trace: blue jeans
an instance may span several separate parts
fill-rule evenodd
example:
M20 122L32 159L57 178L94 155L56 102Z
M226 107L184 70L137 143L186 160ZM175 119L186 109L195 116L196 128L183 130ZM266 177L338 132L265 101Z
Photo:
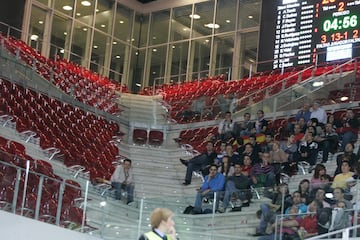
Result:
M202 211L202 202L203 198L215 199L214 198L214 192L210 192L206 194L203 197L202 192L199 191L196 196L194 207L194 212L197 213L201 213ZM216 197L216 201L215 210L217 210L219 206L220 192L217 192Z
M127 195L127 203L133 202L134 200L134 185L132 184L125 184L118 182L112 182L112 186L115 188L115 199L117 200L121 200L122 192L125 191L126 191Z
M191 183L193 170L194 171L197 171L202 169L206 167L208 164L208 158L206 154L202 154L200 155L195 157L190 160L189 161L187 167L185 179L185 181Z
M256 230L261 233L265 233L269 220L270 216L272 213L270 208L268 204L261 204L260 207L262 213L261 215L259 228Z

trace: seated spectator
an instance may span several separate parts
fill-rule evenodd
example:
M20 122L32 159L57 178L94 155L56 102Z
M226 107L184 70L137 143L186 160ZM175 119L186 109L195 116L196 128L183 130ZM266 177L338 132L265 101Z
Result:
M189 160L180 159L181 163L187 166L186 174L185 179L183 185L187 185L191 184L192 176L193 171L203 170L206 168L215 161L217 155L215 151L214 150L214 145L212 142L208 142L206 146L206 152L198 156L196 156Z
M334 153L337 151L338 145L338 136L336 132L333 129L330 123L327 123L325 126L325 130L316 140L318 144L319 142L319 147L323 152L323 156L322 163L326 163L328 159L329 153L329 152Z
M264 119L264 111L262 110L258 110L257 113L257 121L255 122L255 126L256 132L257 134L261 133L265 134L267 131L268 121Z
M338 130L336 129L341 127L341 122L339 120L335 119L335 118L334 114L329 114L328 116L327 123L331 124L332 128L335 132Z
M322 125L321 127L318 121L319 120L315 118L311 118L308 123L308 125L307 129L309 129L311 127L315 128L313 129L313 133L315 133L314 140L317 141L318 141L318 137L322 135L323 134L323 130Z
M264 203L260 205L260 223L256 230L256 232L253 236L262 236L267 235L266 233L266 229L269 223L271 224L275 222L275 220L276 214L280 214L284 212L290 205L291 207L291 197L289 194L288 188L287 184L280 184L277 188L277 190L273 196L272 198L272 202L267 204L268 203ZM282 203L284 199L284 205L282 208Z
M260 152L270 152L272 150L273 142L273 137L272 133L268 132L265 135L265 140L260 146L260 150L261 148Z
M250 181L248 177L243 175L241 171L241 165L236 163L234 167L235 171L233 176L229 176L227 182L226 181L225 193L223 201L223 209L220 210L220 212L224 212L227 208L229 204L230 200L234 195L242 201L243 205L244 206L248 206L252 197L251 191L250 188Z
M222 159L222 162L219 168L218 167L218 172L224 175L225 179L229 178L228 177L233 175L234 173L234 167L232 166L231 165L230 161L228 156L224 156Z
M255 132L254 127L255 129L255 123L249 119L251 119L251 117L250 113L245 113L243 122L241 122L239 127L240 129L240 135L241 137L246 136L248 136L254 133Z
M314 200L309 204L308 209L309 214L305 216L302 220L300 224L299 233L301 239L304 239L309 237L316 236L318 233L318 225L317 214L318 209L322 208L322 206L321 202Z
M218 210L218 206L220 197L220 191L222 191L224 187L225 181L225 177L220 173L218 173L218 166L215 164L211 164L209 170L209 175L205 176L204 182L203 183L201 187L198 191L196 197L193 211L195 212L193 213L202 213L202 202L203 198L214 198L215 194L215 192L219 192L216 195L216 205L215 210Z
M318 120L319 124L323 125L326 124L327 120L327 115L324 109L320 107L320 102L316 101L313 104L311 113L310 118L316 118Z
M310 191L312 191L314 189L320 188L322 184L321 177L322 176L326 174L326 169L324 165L322 164L317 164L315 167L313 176L310 181Z
M292 195L292 200L291 204L293 204L285 210L285 214L289 214L289 213L291 206L296 206L298 209L298 213L301 214L306 213L307 211L307 205L302 201L302 197L300 192L298 191L294 191Z
M249 156L253 164L261 162L260 161L259 156L255 151L254 153L253 146L251 143L246 143L245 146L244 152L242 154L242 161L243 161L244 156Z
M298 143L300 143L304 136L305 130L303 132L302 129L299 124L295 124L294 127L293 136L294 134L294 141L298 146Z
M250 178L252 166L252 161L250 157L246 155L245 155L243 159L243 165L241 165L241 171L242 175L246 176L246 177Z
M344 202L346 206L347 209L353 209L353 205L350 201L345 199L345 192L343 188L338 187L333 190L333 197L335 202L333 206L335 206L340 202Z
M269 164L270 157L270 153L263 153L262 156L262 162L260 163L255 164L252 168L251 172L251 176L252 182L255 187L273 187L275 183L275 177L274 168L273 166Z
M114 172L111 177L110 182L111 180L111 184L115 189L115 199L120 200L121 200L122 193L124 190L127 194L127 204L128 204L134 201L134 188L135 188L134 184L133 173L131 165L132 165L132 161L129 159L124 159L123 163L117 166Z
M299 146L300 159L298 160L303 161L305 161L311 165L312 166L314 166L316 164L318 149L318 145L314 140L314 136L312 133L308 133L305 135L306 140L301 142Z
M288 154L283 151L280 147L279 143L276 141L272 144L272 148L270 152L270 164L274 167L274 171L276 179L276 183L279 183L280 181L280 174L282 171L282 167L286 164L288 163Z
M280 147L287 155L288 153L288 163L284 165L283 172L290 176L296 174L297 170L298 172L296 157L297 152L298 148L297 144L295 142L295 138L293 134L291 134L287 137L287 141L285 142L281 142Z
M330 206L330 205L325 199L325 193L326 193L324 189L320 188L315 188L315 190L314 188L310 194L310 199L308 200L314 201L312 200L317 200L317 201L321 202L324 208L329 208Z
M335 171L335 175L339 174L341 171L341 165L343 161L348 161L350 165L351 169L351 171L353 171L355 170L358 163L359 157L353 152L354 150L354 145L351 143L347 143L349 144L346 144L344 153L337 156L337 167Z
M304 103L302 107L300 109L295 116L295 122L290 122L287 127L289 132L293 132L295 124L297 124L300 120L300 118L302 118L304 122L308 122L310 119L311 112L310 111L310 104L308 103Z
M225 113L225 117L219 124L218 129L219 139L227 141L228 140L236 137L236 132L238 128L237 124L231 117L231 112L227 112Z
M259 153L261 153L261 149L260 144L257 143L256 139L256 135L250 135L248 140L250 141L248 143L252 144L253 148L253 155L255 156L251 157L253 162L253 163L257 163L261 160L259 158L261 154Z
M300 193L301 197L301 201L306 204L308 203L310 191L310 184L309 180L305 179L304 179L302 180L301 180L298 186L298 192Z
M226 147L226 155L229 159L230 164L233 165L236 163L240 163L240 157L238 153L236 152L234 152L232 144L227 144Z
M241 137L237 137L236 141L237 147L236 153L237 152L239 155L241 160L241 156L242 154L245 150L244 139Z
M356 118L354 113L352 109L348 109L346 113L346 115L342 122L342 126L339 128L337 130L342 140L341 149L343 151L345 150L345 146L349 143L350 143L354 142L357 138L359 128L360 124L359 120Z
M221 164L223 156L227 155L226 154L226 144L227 146L226 142L221 142L220 145L219 149L220 148L216 158L216 164L219 165Z
M354 173L350 171L350 166L348 161L343 161L341 167L341 173L337 174L334 178L332 186L332 188L341 188L345 190L349 190L348 181L351 180Z
M302 217L298 215L299 210L297 206L294 205L290 207L289 212L289 216L283 218L276 222L271 225L272 229L273 232L276 231L278 237L284 239L284 240L289 239L295 240L298 239L298 229L302 220ZM275 233L272 233L272 234L264 236L262 236L257 240L275 240Z
M338 201L332 211L331 224L329 228L329 231L334 231L344 229L350 226L350 219L351 211L348 210L344 201ZM336 238L337 237L340 237L341 239L341 234L337 234Z

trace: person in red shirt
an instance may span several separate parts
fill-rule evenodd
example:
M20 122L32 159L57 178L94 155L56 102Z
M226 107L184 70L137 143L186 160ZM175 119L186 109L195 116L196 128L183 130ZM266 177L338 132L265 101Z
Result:
M318 233L318 222L316 213L318 209L322 207L322 203L317 200L313 200L308 206L308 212L309 214L304 217L300 223L299 234L300 238L302 239L317 235Z

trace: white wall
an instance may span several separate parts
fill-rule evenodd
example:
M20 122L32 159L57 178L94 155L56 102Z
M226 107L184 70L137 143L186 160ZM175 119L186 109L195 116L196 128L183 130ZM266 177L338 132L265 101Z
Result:
M0 210L0 225L1 239L16 240L49 240L47 239L56 240L99 240L100 238L93 237L87 234L81 233L56 226L31 219L6 212Z

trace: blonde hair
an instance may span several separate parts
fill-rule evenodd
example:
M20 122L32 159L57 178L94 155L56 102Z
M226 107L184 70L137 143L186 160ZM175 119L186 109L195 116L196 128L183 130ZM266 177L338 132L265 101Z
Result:
M158 208L154 209L150 216L150 221L151 227L152 229L157 228L158 228L160 224L163 221L167 221L172 215L173 217L173 212L170 210L166 208Z

